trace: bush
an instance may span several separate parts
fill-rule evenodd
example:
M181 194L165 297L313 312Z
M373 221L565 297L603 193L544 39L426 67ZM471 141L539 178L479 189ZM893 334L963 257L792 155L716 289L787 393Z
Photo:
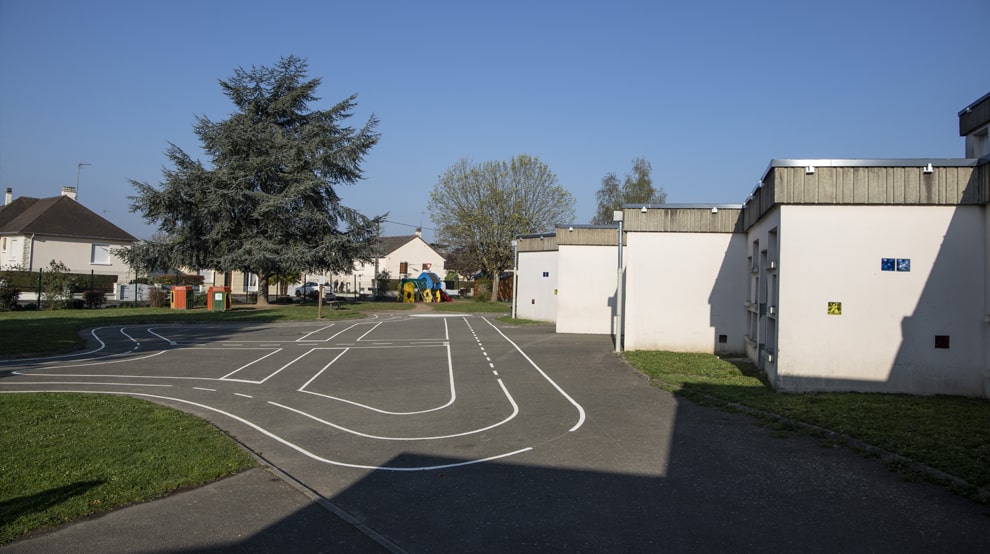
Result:
M170 298L168 291L155 287L148 288L148 299L150 307L155 308L168 307Z
M87 308L101 308L106 302L106 296L104 292L100 290L87 290L83 292L83 299Z
M194 293L192 296L192 303L191 307L198 308L207 306L208 297L207 293Z
M0 280L0 311L8 311L17 309L20 291L14 285L9 283L5 280Z
M43 272L41 278L41 290L45 306L50 310L66 307L70 304L71 298L71 292L75 282L75 276L67 271L70 269L63 263L52 259L46 271Z
M480 279L476 281L476 291L474 295L474 302L489 302L492 297L492 292L491 281L487 279Z

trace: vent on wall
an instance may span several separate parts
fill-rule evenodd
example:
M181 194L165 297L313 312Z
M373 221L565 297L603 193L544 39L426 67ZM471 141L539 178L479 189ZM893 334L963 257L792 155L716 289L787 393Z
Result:
M937 349L950 349L950 335L935 335L934 340L934 347Z

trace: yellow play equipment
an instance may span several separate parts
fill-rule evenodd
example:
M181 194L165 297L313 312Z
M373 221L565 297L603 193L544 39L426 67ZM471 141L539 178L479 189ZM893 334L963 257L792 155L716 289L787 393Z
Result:
M430 282L422 278L414 279L405 278L400 281L399 288L401 301L405 303L413 303L420 300L427 303L449 302L450 299L441 288L430 288Z

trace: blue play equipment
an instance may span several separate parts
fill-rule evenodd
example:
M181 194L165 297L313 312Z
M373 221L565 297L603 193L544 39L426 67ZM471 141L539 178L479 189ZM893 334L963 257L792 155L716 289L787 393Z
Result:
M415 279L402 279L400 282L400 300L404 302L413 302L420 298L425 302L451 302L451 299L444 289L444 284L441 278L435 273L428 271L424 271Z

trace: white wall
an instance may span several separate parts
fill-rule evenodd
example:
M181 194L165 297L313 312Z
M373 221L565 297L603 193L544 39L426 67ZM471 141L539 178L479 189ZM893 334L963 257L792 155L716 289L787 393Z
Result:
M556 333L591 334L611 334L613 325L613 304L616 291L617 247L595 246L581 246L561 245L558 252L558 264L559 268L557 306Z
M653 349L693 352L744 352L745 315L743 304L746 289L745 258L745 234L714 233L635 232L627 234L625 325L625 347L628 351ZM720 343L718 335L725 335L726 343Z
M110 254L106 263L92 263L93 249L93 244L107 245L112 249L119 248L128 245L104 240L86 240L35 236L33 243L33 255L30 251L32 247L32 240L27 237L18 237L18 241L24 241L24 246L28 251L26 263L22 269L28 269L27 264L31 265L30 269L35 271L47 268L52 260L60 261L68 267L70 272L87 274L91 272L103 275L118 275L119 280L129 276L130 268L117 256Z
M555 322L557 318L558 263L558 251L542 251L540 252L519 252L518 257L518 278L516 296L516 313L518 318L538 321Z
M780 206L779 324L776 387L786 391L849 390L983 396L985 382L984 336L986 250L983 206ZM910 258L910 272L881 271L881 258ZM935 335L949 335L950 349L935 349ZM842 315L828 315L828 302L842 302Z

